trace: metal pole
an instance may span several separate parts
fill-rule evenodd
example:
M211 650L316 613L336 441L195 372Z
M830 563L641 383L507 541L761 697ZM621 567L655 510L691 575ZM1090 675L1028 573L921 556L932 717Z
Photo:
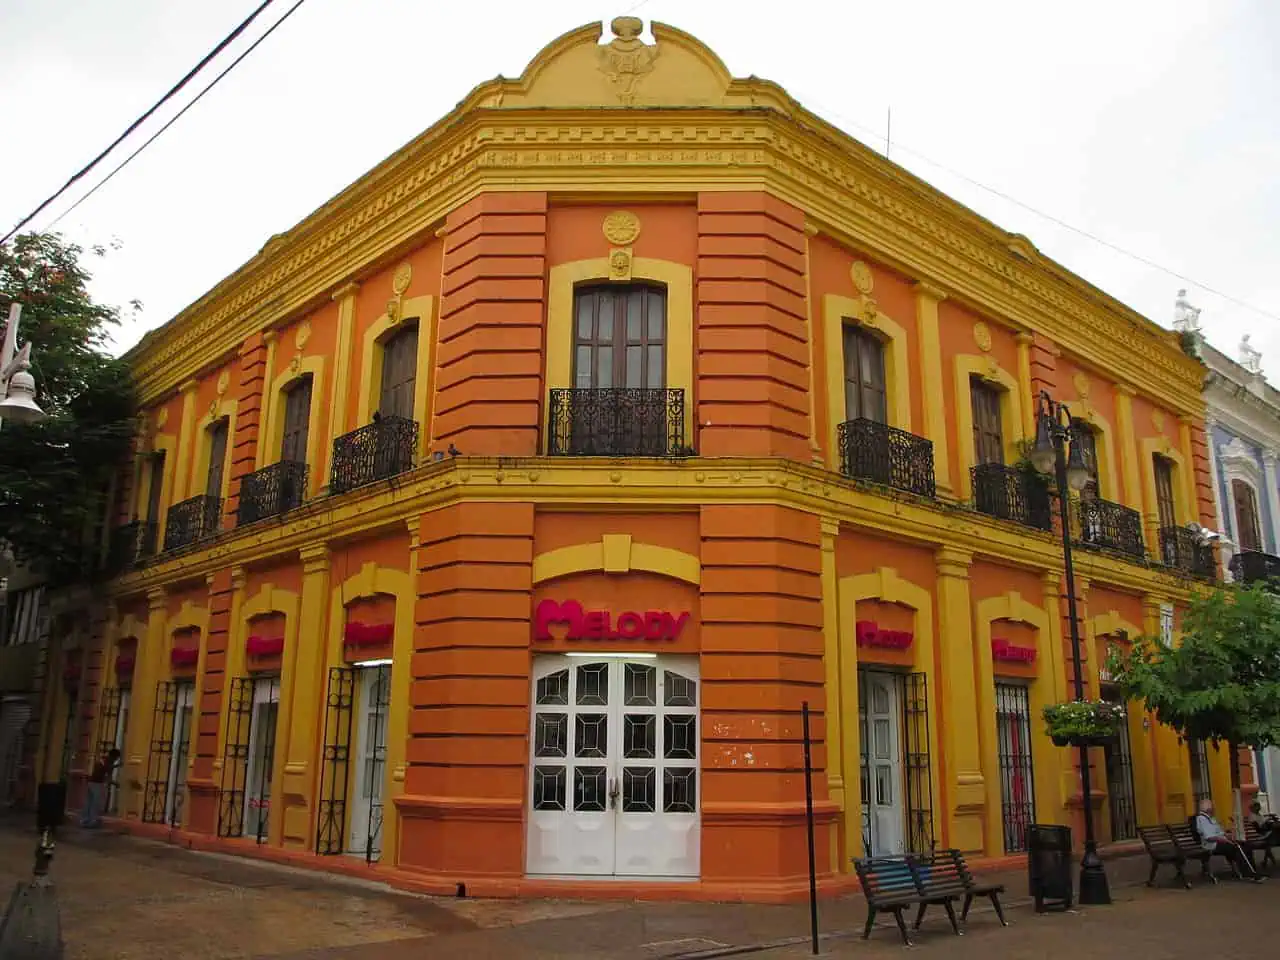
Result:
M808 701L802 701L802 725L804 756L804 763L808 857L810 914L812 953L816 956L819 952L819 937L816 874L815 830L811 756L810 715Z
M1056 479L1058 489L1068 607L1069 627L1074 672L1074 692L1077 700L1084 700L1084 685L1068 507L1069 500L1065 448L1067 429L1056 421L1057 428L1054 432ZM1079 751L1085 835L1085 847L1082 859L1079 886L1079 902L1083 905L1100 905L1112 903L1103 864L1097 852L1097 844L1093 829L1091 782L1088 747L1081 745Z

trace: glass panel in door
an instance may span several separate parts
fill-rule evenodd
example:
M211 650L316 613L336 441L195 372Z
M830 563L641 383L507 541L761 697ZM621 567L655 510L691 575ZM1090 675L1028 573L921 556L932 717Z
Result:
M387 721L390 699L391 665L363 667L358 672L359 682L357 725L356 788L351 817L349 851L364 857L371 862L379 858L386 768Z
M165 809L165 822L174 825L180 825L184 798L193 714L194 694L194 685L190 683L180 683L176 685L174 723L170 754L170 764Z
M245 789L244 836L255 836L261 844L267 838L278 713L279 681L276 677L254 679L250 735Z

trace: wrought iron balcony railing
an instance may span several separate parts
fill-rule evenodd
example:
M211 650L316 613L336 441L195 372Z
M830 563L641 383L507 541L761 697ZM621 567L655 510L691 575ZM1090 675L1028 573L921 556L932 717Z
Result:
M1099 498L1081 498L1076 504L1077 527L1075 534L1078 543L1085 546L1117 551L1137 559L1145 559L1146 553L1143 536L1141 515L1136 511L1123 505Z
M281 461L247 475L241 481L237 511L237 526L249 524L265 518L279 516L301 505L305 497L307 484L308 466L304 461Z
M866 418L858 418L838 425L837 440L840 452L842 474L853 478L866 480L923 497L934 498L936 494L932 441Z
M1161 561L1166 566L1196 577L1216 579L1214 551L1210 545L1201 542L1199 538L1183 527L1173 526L1160 528L1159 534Z
M174 505L168 510L164 541L164 550L169 551L193 544L216 533L221 519L222 502L220 498L206 495L198 495Z
M157 525L136 520L116 528L112 533L108 553L108 567L111 572L122 572L135 566L144 560L154 555L156 551Z
M1036 481L1023 470L997 463L989 463L976 466L970 469L975 507L978 511L987 515L1019 523L1039 530L1048 531L1053 528L1052 495L1047 485Z
M574 388L550 390L549 432L547 453L551 456L648 457L678 456L687 452L685 445L685 398L683 389L599 388Z
M419 426L416 421L396 416L382 416L365 426L334 439L330 493L338 494L403 473L413 468L415 452L418 446Z
M1228 564L1228 568L1236 581L1248 584L1260 581L1268 582L1280 589L1280 557L1256 551L1243 551L1234 555Z

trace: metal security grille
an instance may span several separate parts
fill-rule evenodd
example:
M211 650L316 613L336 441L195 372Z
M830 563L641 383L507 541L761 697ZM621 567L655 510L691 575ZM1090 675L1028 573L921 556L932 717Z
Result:
M330 668L327 692L321 777L320 781L316 846L317 853L328 855L341 854L345 848L352 714L354 702L355 670L348 667Z
M276 738L278 723L279 677L274 676L254 678L254 711L256 715L261 707L264 715L258 719L265 721L252 732L249 740L252 765L255 769L255 778L248 785L251 795L249 802L250 810L256 803L257 811L254 833L257 844L265 843L269 819ZM259 691L264 694L260 699Z
M1205 741L1201 740L1190 740L1189 745L1190 774L1194 806L1194 811L1198 813L1201 802L1211 797L1211 792L1209 771Z
M98 719L95 748L95 763L99 760L105 760L108 754L116 745L116 734L120 712L121 690L117 687L107 687L102 690Z
M150 823L162 823L165 819L170 777L178 692L178 684L168 681L161 681L157 684L146 779L144 787L142 821Z
M240 837L243 833L243 810L245 795L245 780L252 723L253 681L251 677L238 677L231 680L228 699L226 733L220 786L217 833L219 837Z
M1135 795L1133 781L1131 752L1127 719L1127 714L1121 722L1118 736L1112 743L1104 747L1104 756L1107 774L1109 806L1110 813L1112 840L1116 841L1136 838L1137 832ZM1104 699L1123 704L1118 693L1104 691Z
M903 737L906 783L907 851L915 853L933 852L935 841L932 813L932 786L929 748L930 738L926 674L918 671L902 677Z
M383 820L383 786L386 762L386 726L390 697L391 668L385 665L377 667L370 690L370 700L365 735L367 739L367 754L364 758L363 780L368 802L368 820L366 832L365 859L370 863L377 861L381 853L381 831Z
M995 683L997 721L998 759L1001 778L1003 836L1006 854L1027 850L1027 828L1035 819L1034 781L1031 742L1029 693L1027 687L1021 684Z

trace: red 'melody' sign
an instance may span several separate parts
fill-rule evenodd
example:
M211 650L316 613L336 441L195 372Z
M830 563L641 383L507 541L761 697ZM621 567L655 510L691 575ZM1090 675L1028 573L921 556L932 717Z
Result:
M584 610L582 604L573 600L562 601L544 600L536 608L533 621L533 637L536 642L553 640L552 626L563 627L566 640L625 640L674 641L678 638L690 616L688 612L673 613L664 611L626 611L616 614L606 610Z

